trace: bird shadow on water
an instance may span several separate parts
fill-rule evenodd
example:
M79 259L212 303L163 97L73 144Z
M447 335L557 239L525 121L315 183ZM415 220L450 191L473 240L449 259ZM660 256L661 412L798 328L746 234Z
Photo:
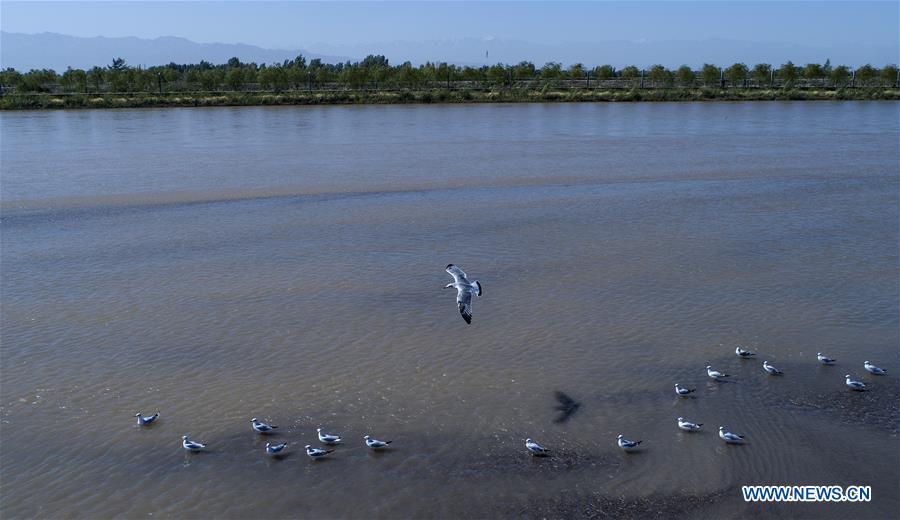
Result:
M581 404L562 391L554 391L554 397L559 404L553 408L561 413L553 420L553 423L559 424L564 423L570 419L577 412L581 405Z

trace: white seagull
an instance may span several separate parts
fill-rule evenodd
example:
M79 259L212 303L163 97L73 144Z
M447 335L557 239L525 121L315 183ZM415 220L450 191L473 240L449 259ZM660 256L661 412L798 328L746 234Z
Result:
M478 281L470 282L467 278L466 274L458 267L453 264L448 264L445 270L454 278L454 282L446 285L444 289L453 288L457 288L457 302L460 313L467 324L471 324L472 318L472 299L473 295L482 296L482 286Z
M837 360L827 357L820 352L818 353L817 354L817 360L822 364L827 365L832 364Z
M729 432L725 431L724 426L720 426L718 434L721 439L722 439L727 443L742 443L744 439L744 436Z
M310 458L315 459L321 458L335 451L333 449L327 450L312 447L309 445L305 446L307 454Z
M367 434L364 439L367 446L372 449L379 449L387 447L387 446L393 442L390 440L386 441L382 441L372 438Z
M851 379L851 377L849 374L845 376L845 384L850 388L857 391L864 391L866 388L866 386L863 382Z
M675 390L677 394L678 395L684 397L688 396L690 393L695 392L695 389L689 389L680 385L681 384L677 383L675 385Z
M266 443L266 454L273 456L281 455L287 446L287 443L282 443L277 445L273 445L269 443Z
M541 456L549 454L549 450L541 446L530 438L525 439L525 446L532 454Z
M191 441L188 437L188 435L182 435L182 445L184 449L193 452L197 452L203 450L207 445L197 442Z
M680 416L677 420L677 424L680 429L687 431L695 431L701 429L702 423L696 424L685 420Z
M730 377L730 375L713 369L711 366L707 366L706 368L709 377L719 382L723 377Z
M876 375L886 375L887 371L872 364L868 361L864 361L864 368L869 372Z
M774 366L768 363L768 361L764 361L763 366L764 370L768 373L774 375L783 375L783 371L780 370Z
M742 349L740 346L737 346L735 350L735 354L740 357L743 358L748 358L755 355L754 353L749 350Z
M146 426L152 423L158 419L160 415L158 412L150 416L144 416L140 411L134 415L137 419L137 425L142 426Z
M317 428L318 437L320 441L325 444L332 445L339 443L342 439L338 436L328 434L322 431L322 428Z
M278 426L268 424L261 422L256 418L251 418L251 426L253 430L259 433L264 434L268 434L273 432Z
M642 441L641 440L635 441L628 440L624 438L624 436L620 434L617 438L617 444L622 450L628 451L632 449L637 447Z

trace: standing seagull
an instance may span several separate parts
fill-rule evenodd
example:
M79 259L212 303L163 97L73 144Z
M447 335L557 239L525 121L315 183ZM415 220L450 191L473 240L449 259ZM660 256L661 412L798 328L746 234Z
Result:
M764 361L763 366L764 370L768 373L774 375L783 375L783 371L780 370L774 366L768 363L768 361Z
M723 439L726 443L730 443L734 444L743 442L744 436L729 432L725 431L724 426L720 426L718 434L721 439Z
M675 385L675 390L678 396L687 397L690 393L695 392L695 389L689 389L680 385L681 384L677 383Z
M706 368L709 377L717 381L721 381L721 378L726 377L730 377L730 375L713 369L711 366L707 366Z
M266 453L271 456L277 456L282 455L282 453L286 447L288 443L283 443L276 445L271 445L270 443L266 443Z
M876 375L886 375L887 371L872 364L868 361L864 361L864 368L869 372Z
M677 420L677 424L680 429L687 431L695 431L700 429L703 423L696 424L685 420L680 416Z
M390 440L386 441L382 441L372 438L368 435L364 436L365 442L368 447L372 449L379 449L387 447L387 446L393 442Z
M549 455L549 450L541 446L530 438L525 439L525 446L533 455L544 456Z
M144 416L140 411L134 415L137 417L137 425L141 426L145 426L149 425L159 418L160 414L157 412L150 416Z
M851 379L851 377L849 374L845 376L845 384L850 388L857 391L864 391L866 388L866 386L863 382Z
M817 353L817 357L818 361L822 364L827 365L833 364L836 360L831 358L829 358L821 353Z
M251 426L253 430L259 433L264 434L268 434L273 432L278 426L268 424L261 422L256 418L251 418Z
M478 281L470 282L467 278L466 274L458 267L453 264L448 264L445 270L454 278L454 282L446 285L445 289L452 288L456 288L458 292L457 297L457 302L460 313L467 324L471 324L472 316L472 295L482 296L482 289L481 285Z
M755 355L754 353L749 350L742 349L740 346L737 346L735 350L735 354L740 357L743 358L748 358Z
M318 437L320 441L325 444L332 445L339 443L342 439L338 436L328 434L322 431L322 428L317 428Z
M334 450L325 450L317 448L312 447L309 445L305 446L307 454L310 458L315 459L321 458L329 454L334 452Z
M190 452L198 452L203 450L207 446L201 443L195 442L190 440L187 435L183 435L182 438L183 442L182 443L184 449Z
M628 451L635 448L642 442L641 440L635 441L628 440L624 438L624 436L620 434L617 438L617 444L622 450Z

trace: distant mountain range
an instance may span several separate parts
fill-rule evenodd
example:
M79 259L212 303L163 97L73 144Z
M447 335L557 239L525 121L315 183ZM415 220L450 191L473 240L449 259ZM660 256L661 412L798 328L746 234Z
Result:
M69 67L86 69L96 65L103 66L110 64L115 57L124 58L129 65L155 66L171 63L197 63L202 60L217 64L225 62L232 57L237 57L244 62L270 63L293 59L300 53L308 59L319 58L326 62L346 61L346 57L322 55L301 50L278 50L238 43L198 43L182 38L169 36L150 39L131 37L78 37L52 33L31 34L0 32L0 68L12 67L21 70L49 68L60 72Z
M878 66L898 62L900 47L887 45L882 46L851 43L826 46L817 46L780 42L762 42L721 39L698 40L569 42L556 44L486 38L458 38L421 42L380 42L361 45L332 45L325 43L310 44L319 52L352 56L362 56L372 53L385 55L394 63L409 60L415 64L430 61L447 61L458 64L475 64L516 63L525 59L539 66L550 61L561 62L564 66L579 62L589 66L609 64L619 68L630 65L646 68L658 63L672 69L685 64L698 69L704 62L724 66L741 61L751 66L756 63L767 63L779 65L791 59L795 64L822 63L829 59L834 64L857 66L869 63Z
M828 59L834 64L857 66L867 63L879 66L900 61L900 47L887 45L883 46L850 43L820 47L788 43L743 41L722 39L713 40L577 42L550 44L488 38L462 38L409 42L398 41L348 45L324 43L310 45L317 51L268 49L242 43L199 43L178 37L162 37L151 39L132 37L78 37L52 33L31 34L0 32L0 66L19 69L48 68L63 72L67 67L84 68L109 65L114 57L123 57L129 65L153 66L171 63L196 63L203 60L216 64L223 63L233 56L244 62L279 63L302 54L309 59L318 58L327 63L359 60L369 54L383 54L394 64L410 61L415 64L445 61L459 65L476 65L530 61L539 66L549 61L559 61L566 65L577 62L590 66L608 64L619 68L631 64L646 68L656 63L672 68L685 64L698 69L704 62L724 66L736 62L781 64L790 59L796 64L821 63Z

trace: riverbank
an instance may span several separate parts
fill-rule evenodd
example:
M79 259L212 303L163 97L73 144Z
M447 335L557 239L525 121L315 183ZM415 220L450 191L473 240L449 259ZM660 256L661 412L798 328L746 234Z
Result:
M138 93L76 94L8 94L0 99L0 110L44 109L165 107L363 104L494 103L539 102L627 102L650 101L761 101L786 100L900 100L900 88L808 89L758 89L662 88L658 89L603 90L583 89L553 90L544 89L450 90L443 89L386 91L299 91L275 92L191 92L156 94Z

